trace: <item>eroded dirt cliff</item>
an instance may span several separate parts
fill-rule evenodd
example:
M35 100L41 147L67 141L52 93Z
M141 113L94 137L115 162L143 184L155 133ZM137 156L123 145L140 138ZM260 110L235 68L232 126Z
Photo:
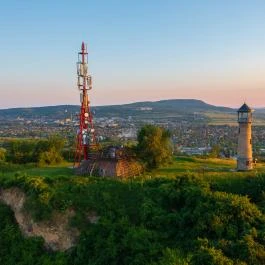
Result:
M46 247L55 251L64 251L74 246L78 238L79 234L78 230L69 226L69 219L75 215L74 211L68 210L63 213L59 212L54 212L51 219L48 221L34 222L30 214L25 211L23 207L26 199L25 193L21 190L17 188L12 188L8 189L0 189L0 200L11 207L14 212L15 217L19 226L21 230L25 236L40 236L44 239Z

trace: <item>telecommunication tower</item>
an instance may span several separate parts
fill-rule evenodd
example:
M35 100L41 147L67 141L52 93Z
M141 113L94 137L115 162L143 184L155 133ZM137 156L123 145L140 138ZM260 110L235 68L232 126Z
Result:
M79 166L82 160L89 160L89 154L94 150L97 145L96 140L92 114L90 108L90 103L88 93L88 91L92 89L92 79L89 73L88 68L88 57L87 46L82 42L81 50L78 54L77 71L77 86L80 92L80 100L81 104L80 113L78 114L79 120L79 128L77 132L76 148L75 153L75 158L74 167Z

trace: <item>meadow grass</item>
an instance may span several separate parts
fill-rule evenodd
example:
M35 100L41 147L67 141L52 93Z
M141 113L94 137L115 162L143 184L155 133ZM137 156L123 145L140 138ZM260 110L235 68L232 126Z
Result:
M18 174L26 174L30 176L56 177L65 176L69 177L73 175L73 165L74 164L65 162L61 164L54 166L39 167L34 164L20 165L5 165L1 167L0 168L0 178L3 177L10 177L14 176Z
M212 172L210 173L219 172L230 172L234 170L236 166L236 161L235 161L231 159L223 159L209 158L205 159L193 157L176 157L171 164L165 166L158 169L153 172L155 176L166 176L170 177L185 173L205 173Z
M232 159L205 158L182 156L178 156L173 159L172 163L151 171L146 171L143 175L136 179L165 178L171 179L180 176L191 174L198 175L211 182L217 182L228 184L243 180L248 177L254 177L260 173L265 172L265 163L258 163L254 170L247 172L236 172L236 161ZM35 176L47 178L58 178L62 177L69 178L75 177L72 163L64 162L64 163L54 166L39 167L33 164L27 165L13 165L9 170L7 165L4 169L0 170L0 178L11 178L17 175L25 174L31 177ZM121 180L126 182L128 180ZM130 182L133 179L129 179Z
M48 177L67 176L71 177L70 176L74 175L73 172L73 168L69 166L70 167L68 167L64 165L63 166L43 167L39 168L39 167L26 170L24 172L30 176L39 176Z
M162 167L151 172L146 172L146 179L155 177L158 178L171 178L180 177L184 175L196 175L203 178L210 183L214 185L218 185L233 186L237 185L239 186L244 185L245 181L249 178L255 177L265 172L265 163L258 163L256 167L251 171L244 172L240 172L236 171L236 160L231 159L227 159L209 158L205 159L193 157L176 157L173 162L169 165Z

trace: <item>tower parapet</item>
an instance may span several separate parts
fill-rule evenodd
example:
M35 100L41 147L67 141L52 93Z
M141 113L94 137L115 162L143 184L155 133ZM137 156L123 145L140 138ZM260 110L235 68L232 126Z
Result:
M253 169L252 145L252 114L253 110L245 103L237 110L238 116L239 129L238 132L238 138L237 159L237 170L241 171L245 171Z

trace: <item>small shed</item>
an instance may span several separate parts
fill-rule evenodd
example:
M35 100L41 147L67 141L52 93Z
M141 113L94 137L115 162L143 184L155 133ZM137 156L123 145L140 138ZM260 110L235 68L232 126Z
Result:
M129 177L136 176L140 175L143 171L143 167L139 161L137 161L136 157L132 155L130 151L126 148L122 146L109 146L97 154L91 155L88 160L83 160L78 168L77 167L75 173L79 175L85 175L105 177L111 177L124 178Z

